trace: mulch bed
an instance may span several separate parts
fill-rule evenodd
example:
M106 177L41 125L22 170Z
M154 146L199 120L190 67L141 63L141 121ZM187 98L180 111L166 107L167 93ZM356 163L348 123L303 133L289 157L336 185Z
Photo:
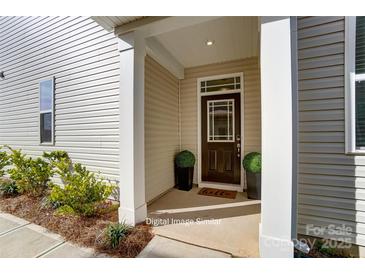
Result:
M106 253L112 256L119 257L136 257L153 237L150 226L144 225L139 225L133 228L127 236L116 249L111 249L100 243L99 239L107 225L118 220L118 215L116 210L99 216L89 217L83 217L72 215L63 215L55 214L55 210L44 205L42 201L43 197L32 197L25 195L21 195L13 197L0 197L0 210L14 215L46 228L53 232L57 233L63 236L66 240L82 246L94 248L96 251Z
M296 258L354 258L358 257L358 254L355 254L356 248L354 250L351 245L345 248L344 243L337 241L328 239L324 239L310 236L302 235L297 236L303 241L304 240L308 244L310 248L310 253L306 254L295 249L295 254L294 254Z

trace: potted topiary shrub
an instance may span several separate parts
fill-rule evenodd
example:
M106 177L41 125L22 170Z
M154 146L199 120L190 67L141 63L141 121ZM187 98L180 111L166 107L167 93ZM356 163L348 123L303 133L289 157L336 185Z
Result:
M192 188L194 169L195 161L195 157L193 153L187 150L184 150L177 154L175 160L175 178L178 189L188 191Z
M261 199L261 154L257 152L251 152L244 156L243 163L242 163L244 168L246 172L247 192L248 198L253 199Z

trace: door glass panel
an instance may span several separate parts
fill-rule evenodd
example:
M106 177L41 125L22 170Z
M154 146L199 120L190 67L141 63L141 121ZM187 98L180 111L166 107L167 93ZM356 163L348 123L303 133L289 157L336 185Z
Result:
M208 142L234 142L234 99L228 99L226 100L213 100L207 101L208 119Z

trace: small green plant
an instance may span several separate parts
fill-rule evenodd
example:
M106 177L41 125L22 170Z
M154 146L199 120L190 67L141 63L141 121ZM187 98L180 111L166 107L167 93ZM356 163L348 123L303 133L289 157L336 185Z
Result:
M340 242L336 242L335 240L325 239L321 240L316 240L315 245L314 243L314 248L324 255L328 257L351 257L351 255L347 249L345 248L336 247L336 243L340 246L341 246Z
M252 153L248 153L244 158L242 163L245 170L252 173L260 173L261 171L261 154L257 152L250 152Z
M5 172L4 169L6 166L10 165L10 158L7 152L3 151L0 151L0 177L4 176ZM3 148L1 147L0 147L1 150Z
M117 223L109 224L104 232L105 234L106 245L112 248L113 249L117 248L122 240L129 234L132 228L132 227L128 225L124 222L120 223Z
M53 172L51 166L45 161L41 158L36 158L34 159L23 154L21 150L12 149L11 147L7 146L11 152L10 157L11 162L13 166L8 171L11 179L15 181L19 191L19 193L27 193L33 196L38 196L42 195L47 188L51 176L53 176Z
M57 207L57 209L56 213L60 215L75 215L76 213L75 211L71 206L67 205L64 205Z
M177 154L175 161L176 165L181 168L194 167L195 161L195 157L193 153L187 150L184 150Z
M14 181L10 180L0 180L0 193L1 195L6 197L15 196L19 193L17 184Z
M104 183L104 181L93 173L89 171L85 167L78 163L73 165L69 172L64 168L56 169L56 173L60 175L65 184L64 187L57 185L53 185L49 198L52 204L59 206L59 212L68 213L72 211L78 214L86 216L92 216L99 213L100 205L106 201L113 191L113 187ZM60 166L65 167L70 164L69 158L62 158L57 165Z

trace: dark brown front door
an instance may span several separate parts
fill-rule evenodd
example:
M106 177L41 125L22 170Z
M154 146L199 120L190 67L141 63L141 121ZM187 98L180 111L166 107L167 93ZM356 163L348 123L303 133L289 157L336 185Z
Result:
M241 145L240 96L239 92L234 94L207 96L202 96L201 101L201 107L202 127L201 131L202 153L202 181L208 181L235 184L240 184L240 159Z

